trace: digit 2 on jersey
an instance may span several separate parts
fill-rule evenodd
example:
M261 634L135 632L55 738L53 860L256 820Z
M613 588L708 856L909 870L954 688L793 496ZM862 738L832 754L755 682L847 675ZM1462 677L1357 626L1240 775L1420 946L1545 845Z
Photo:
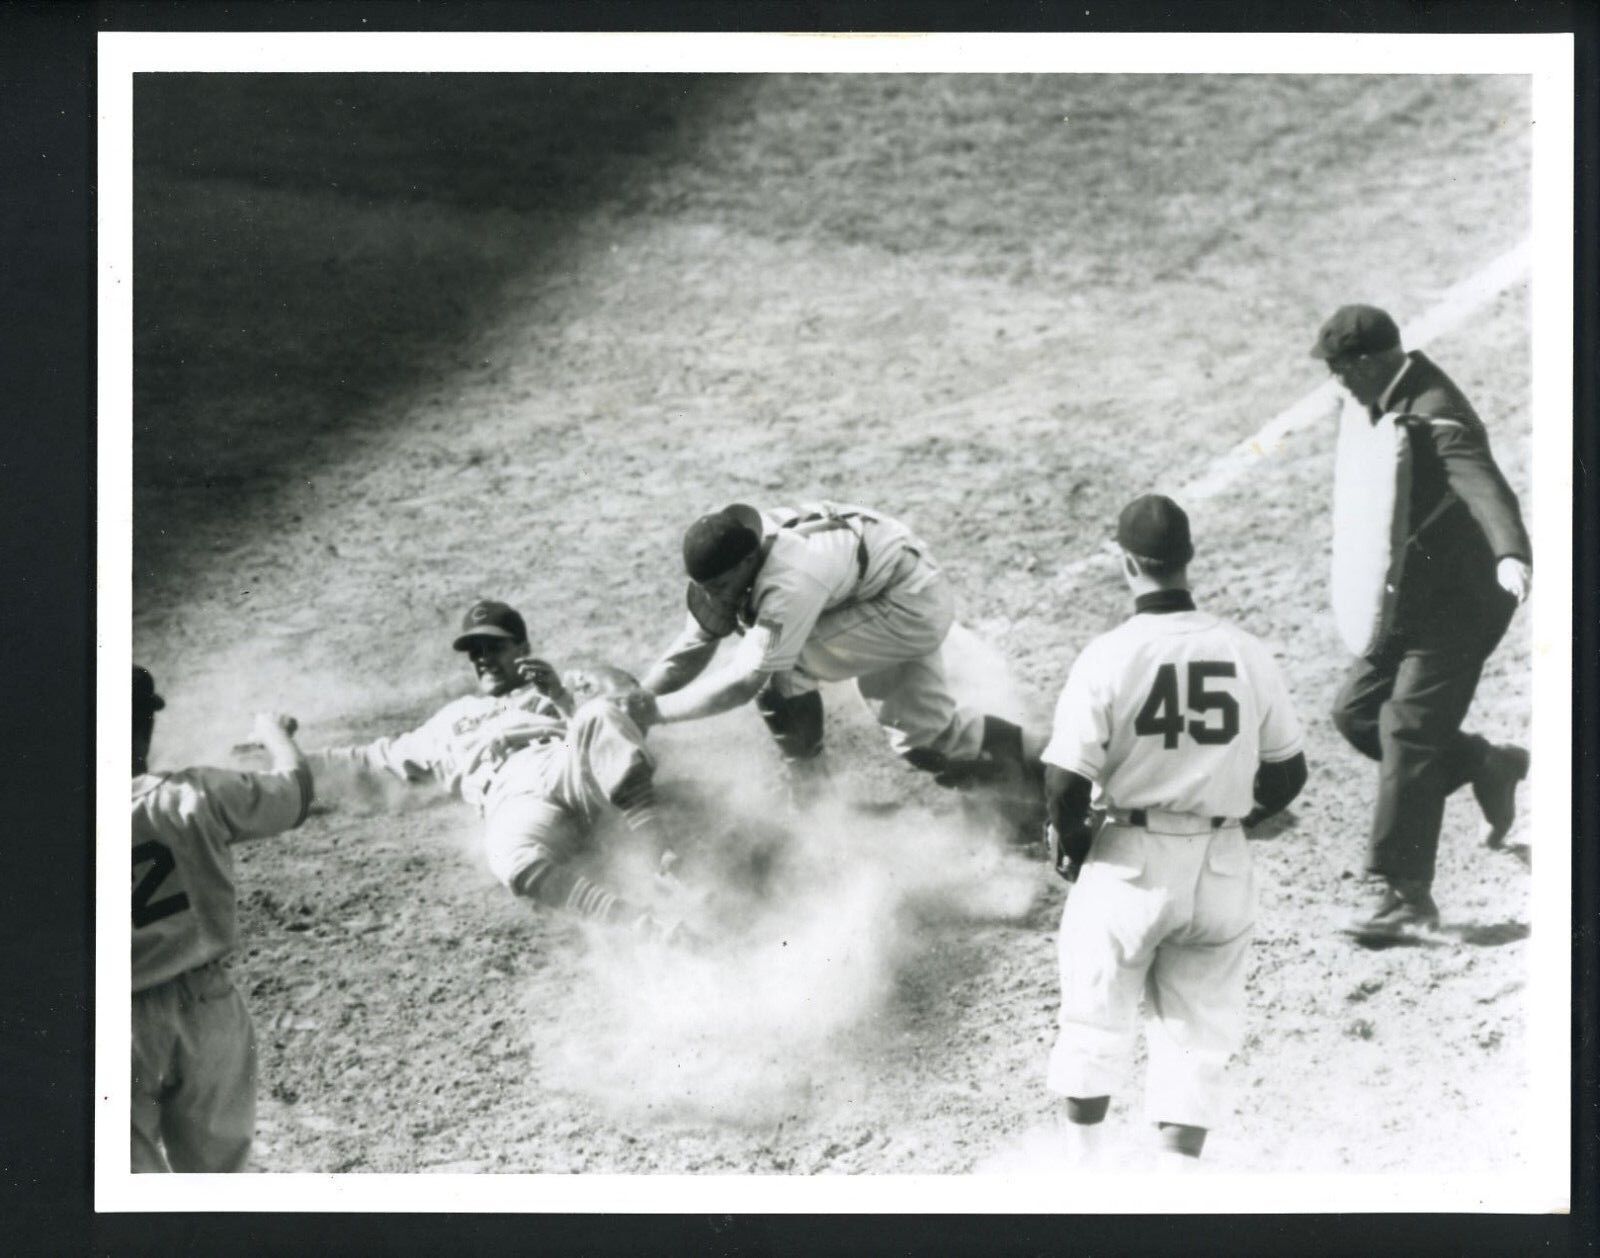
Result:
M135 876L132 899L132 922L134 930L149 925L189 908L189 900L185 891L156 898L158 891L177 865L171 851L165 844L149 839L132 847L133 872ZM148 866L141 878L138 873L142 864Z
M1216 679L1236 677L1234 662L1197 660L1187 663L1185 692L1181 697L1177 665L1169 663L1160 664L1150 693L1135 718L1134 730L1138 736L1161 737L1164 749L1176 750L1184 733L1201 745L1223 745L1232 741L1239 733L1239 708L1234 696L1223 689L1208 689L1208 683ZM1186 720L1185 711L1196 715Z

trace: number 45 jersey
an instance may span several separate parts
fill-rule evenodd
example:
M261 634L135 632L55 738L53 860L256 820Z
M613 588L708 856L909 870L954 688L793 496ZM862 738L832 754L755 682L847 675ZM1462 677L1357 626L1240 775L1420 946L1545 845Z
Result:
M1103 807L1156 809L1231 818L1243 817L1253 806L1253 782L1260 763L1288 760L1302 751L1302 732L1278 665L1259 638L1214 615L1191 608L1167 611L1144 610L1089 643L1075 661L1056 707L1051 739L1042 760L1095 782L1095 804Z
M132 780L132 990L137 993L232 952L236 942L236 904L231 843L242 839L269 836L300 825L313 799L310 774L304 770L252 773L213 768L192 768L170 773L137 775Z

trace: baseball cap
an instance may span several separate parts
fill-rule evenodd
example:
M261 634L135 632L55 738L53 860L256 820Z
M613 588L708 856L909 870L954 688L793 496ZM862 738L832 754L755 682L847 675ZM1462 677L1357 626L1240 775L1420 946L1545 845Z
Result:
M763 528L760 513L754 508L744 504L733 504L717 512L702 516L689 526L683 537L683 556L686 573L696 583L711 580L728 571L760 547Z
M1157 494L1148 494L1135 499L1123 508L1117 521L1116 542L1125 550L1136 557L1172 565L1186 565L1194 554L1188 516L1171 498Z
M1324 360L1355 357L1398 348L1401 342L1399 329L1389 314L1375 306L1355 304L1340 307L1321 327L1311 353L1313 357Z
M165 707L164 699L156 693L153 678L150 672L142 666L133 665L132 708L134 717L138 718L151 715Z
M477 600L463 615L460 634L453 641L453 650L464 651L471 639L488 637L509 639L515 641L526 641L527 637L525 622L519 613L504 602L493 600Z

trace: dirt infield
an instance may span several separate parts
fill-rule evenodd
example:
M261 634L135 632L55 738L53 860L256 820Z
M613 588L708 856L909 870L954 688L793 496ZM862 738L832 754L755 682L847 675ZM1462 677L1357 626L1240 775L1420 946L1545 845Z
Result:
M524 609L539 653L559 663L587 653L642 669L682 616L677 541L687 519L726 502L833 498L878 506L915 524L955 580L964 624L954 664L994 701L1042 722L1081 643L1125 614L1125 593L1109 574L1057 579L1104 540L1117 507L1136 492L1180 486L1320 379L1306 352L1320 317L1343 300L1373 300L1405 319L1529 232L1527 83L1511 77L553 76L161 76L142 76L135 93L135 651L168 696L155 761L218 760L261 705L294 711L310 747L409 728L468 682L448 639L464 604L490 594ZM939 790L901 767L848 695L830 694L830 741L846 799L794 838L769 887L740 887L746 947L690 959L631 952L525 910L488 878L469 811L447 799L329 800L296 837L240 849L243 948L236 969L264 1050L259 1168L268 1171L962 1172L1016 1155L1053 1109L1041 1079L1055 1011L1054 930L1062 895L1040 866L997 850ZM1214 1137L1215 1165L1252 1170L1481 1170L1521 1165L1527 1100L1523 1002L1530 837L1520 823L1506 855L1477 848L1470 797L1450 802L1437 882L1445 942L1428 949L1355 951L1331 929L1351 903L1375 783L1324 717L1345 660L1325 605L1332 425L1298 434L1264 474L1197 509L1197 597L1271 641L1308 725L1312 781L1284 831L1254 846L1267 891L1250 978L1252 1034L1237 1065L1237 1121ZM709 883L764 829L763 783L777 763L747 711L659 735L672 823ZM1518 287L1430 350L1485 415L1498 459L1527 503L1530 429L1527 291ZM1526 736L1530 685L1525 617L1489 663L1470 724L1501 738ZM1130 1144L1142 1136L1132 1067L1112 1117Z

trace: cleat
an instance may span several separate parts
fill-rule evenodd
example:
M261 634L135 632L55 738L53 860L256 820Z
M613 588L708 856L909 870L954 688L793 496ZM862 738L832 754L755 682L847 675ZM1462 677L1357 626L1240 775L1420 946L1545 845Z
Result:
M1362 943L1382 943L1420 940L1438 929L1440 917L1439 911L1427 888L1418 884L1383 880L1378 883L1369 903L1340 929Z
M1484 842L1491 849L1501 849L1515 819L1515 794L1517 784L1527 776L1531 758L1525 749L1511 745L1496 745L1491 747L1471 784L1473 793L1485 817Z

